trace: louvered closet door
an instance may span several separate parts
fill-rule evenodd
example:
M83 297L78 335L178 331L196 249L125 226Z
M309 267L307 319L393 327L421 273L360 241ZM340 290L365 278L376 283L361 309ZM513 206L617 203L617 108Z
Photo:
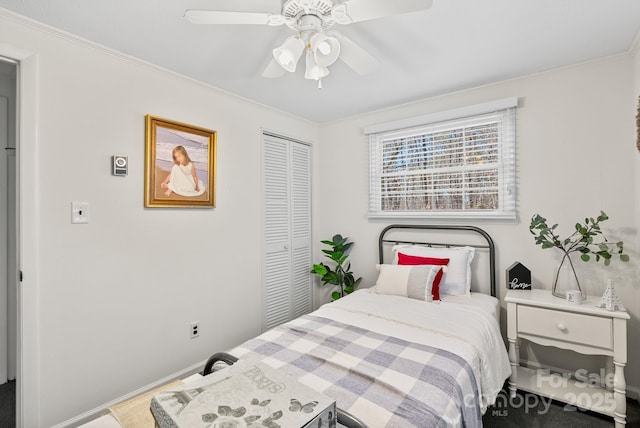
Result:
M312 307L312 294L310 270L311 266L311 153L309 145L264 133L263 138L263 212L264 216L263 233L263 284L264 304L263 327L266 330L311 311Z
M291 143L290 150L291 167L290 169L291 201L292 259L292 299L292 319L310 312L312 308L312 296L311 277L310 273L312 256L311 251L311 192L310 183L311 177L310 146L299 143Z

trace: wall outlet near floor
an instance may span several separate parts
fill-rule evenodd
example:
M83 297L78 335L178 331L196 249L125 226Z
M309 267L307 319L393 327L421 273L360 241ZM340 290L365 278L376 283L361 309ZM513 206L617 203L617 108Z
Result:
M190 323L190 338L193 339L199 337L200 330L199 329L199 321L195 321Z

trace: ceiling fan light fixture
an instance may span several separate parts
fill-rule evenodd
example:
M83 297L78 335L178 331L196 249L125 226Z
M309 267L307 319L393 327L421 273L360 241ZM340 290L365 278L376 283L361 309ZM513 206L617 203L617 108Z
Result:
M263 76L269 78L278 78L287 72L294 73L305 50L307 67L305 78L318 81L321 87L321 79L329 74L328 68L339 59L358 74L365 75L373 72L380 63L361 47L350 39L338 33L327 32L336 24L348 24L379 19L384 17L422 11L431 8L433 0L280 0L280 13L218 10L187 10L184 16L188 21L197 24L210 24L227 25L231 24L279 26L285 24L297 34L290 37L278 48L273 50L273 58L263 72Z
M322 54L324 55L328 55L331 51L331 48L328 42L322 42L317 46L317 50Z
M291 36L284 41L283 45L273 50L273 56L277 63L281 65L285 70L292 73L296 71L297 65L302 55L305 48L305 43L297 36Z
M337 38L328 36L324 33L317 33L310 39L310 44L314 57L316 63L322 67L328 67L335 63L340 56L341 46Z
M352 23L353 19L349 16L346 4L342 3L343 4L338 4L333 7L332 12L332 17L335 22L339 24L346 25Z
M316 61L314 55L311 51L307 51L306 64L305 78L309 80L314 80L318 81L325 77L329 75L330 71L327 67L319 65Z
M287 23L287 20L284 16L280 15L269 15L268 17L268 21L267 25L272 26L279 26Z
M298 0L298 3L303 9L308 10L313 6L313 1L311 0Z

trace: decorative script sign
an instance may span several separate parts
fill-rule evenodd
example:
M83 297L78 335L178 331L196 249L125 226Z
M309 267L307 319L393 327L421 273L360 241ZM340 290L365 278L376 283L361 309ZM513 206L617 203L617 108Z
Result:
M506 270L507 276L507 285L508 289L531 290L531 271L522 264L520 262L516 262Z

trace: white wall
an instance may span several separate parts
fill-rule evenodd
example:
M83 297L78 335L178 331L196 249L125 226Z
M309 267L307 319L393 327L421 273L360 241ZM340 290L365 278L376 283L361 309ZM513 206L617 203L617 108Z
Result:
M575 222L604 210L612 217L605 226L610 238L624 240L633 259L631 264L616 263L609 270L595 264L581 266L582 281L590 294L602 295L606 278L611 277L616 280L616 289L630 313L628 384L640 388L640 370L639 331L640 301L637 296L640 285L636 273L638 265L637 214L633 204L637 179L634 170L638 156L633 139L634 133L631 117L632 62L629 54L595 62L530 76L418 102L323 125L321 133L320 169L335 171L321 176L320 188L321 223L319 232L324 237L339 232L351 237L356 242L352 254L353 270L364 277L364 283L371 285L376 277L374 266L377 261L377 235L386 223L367 220L368 179L367 174L367 142L362 130L364 126L515 96L520 97L517 125L518 163L517 167L519 218L518 222L476 221L472 223L486 229L494 238L498 251L499 294L503 297L506 291L504 270L517 259L532 269L535 287L550 289L553 273L557 265L558 253L536 247L528 230L529 220L534 213L539 213L560 224L562 234L570 234ZM576 355L563 354L555 364L574 369L589 363ZM522 357L534 359L538 356L552 358L548 351L524 348Z
M40 426L52 426L207 358L213 352L224 350L260 332L261 320L260 268L261 262L260 167L262 127L314 143L318 142L318 126L51 31L0 15L0 42L36 53L39 62L38 183L40 260L39 283L39 374ZM149 113L218 130L217 208L213 210L143 209L144 116ZM90 225L70 225L70 201L90 202ZM110 176L109 162L112 154L129 155L130 175L122 179ZM201 334L197 340L188 339L188 323L200 320Z

